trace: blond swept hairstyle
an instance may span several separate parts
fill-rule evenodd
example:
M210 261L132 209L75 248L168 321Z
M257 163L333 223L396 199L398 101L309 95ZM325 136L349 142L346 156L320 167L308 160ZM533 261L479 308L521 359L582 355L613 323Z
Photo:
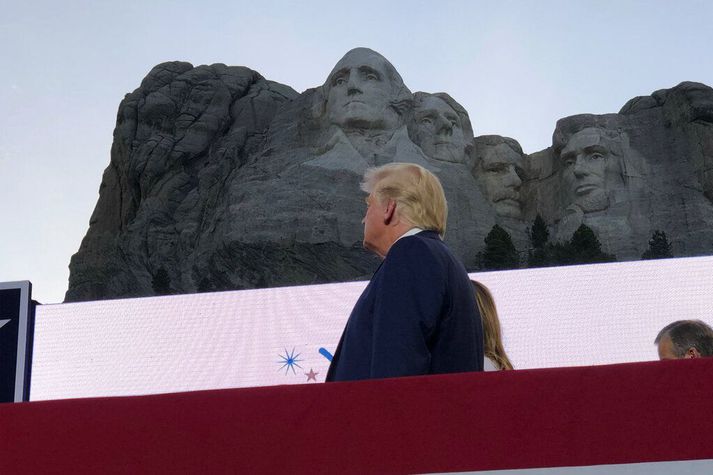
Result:
M483 325L484 347L484 355L494 362L498 369L503 370L512 370L513 366L510 361L504 349L501 334L501 329L497 311L493 297L489 290L486 286L479 282L472 280L471 281L475 291L477 305L481 315Z
M442 186L438 178L432 173L419 165L408 163L393 163L369 169L365 172L361 188L365 192L376 197L381 204L388 200L393 200L397 203L396 210L398 216L414 226L427 230L436 231L443 238L445 234L447 217L447 203Z

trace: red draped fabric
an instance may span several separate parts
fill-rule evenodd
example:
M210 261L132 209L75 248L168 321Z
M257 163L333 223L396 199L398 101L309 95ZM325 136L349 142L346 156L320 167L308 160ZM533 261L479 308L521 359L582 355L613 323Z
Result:
M0 405L0 473L279 473L385 473L432 472L586 465L713 458L713 359L657 362L489 373L470 373L343 383L281 386L130 397L64 400Z

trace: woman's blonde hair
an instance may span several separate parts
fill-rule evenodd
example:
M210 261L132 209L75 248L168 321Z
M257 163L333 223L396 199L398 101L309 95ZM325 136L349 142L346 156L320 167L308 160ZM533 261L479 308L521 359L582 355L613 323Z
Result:
M478 308L482 319L484 339L484 355L493 361L499 370L512 370L513 367L504 349L502 341L500 324L494 300L488 288L479 282L471 280L474 288Z
M443 238L446 230L447 212L447 203L442 186L438 178L429 171L419 165L408 163L392 163L375 168L368 169L365 173L361 188L365 192L374 195L382 203L387 200L394 200L397 204L396 209L399 217L422 229L436 231Z

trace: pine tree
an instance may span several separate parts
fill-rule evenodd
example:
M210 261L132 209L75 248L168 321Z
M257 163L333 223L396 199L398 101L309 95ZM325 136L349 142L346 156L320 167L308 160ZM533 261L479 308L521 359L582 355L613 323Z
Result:
M527 267L539 267L548 266L550 259L549 260L548 246L549 232L545 223L540 214L537 214L533 224L532 228L527 231L530 240L531 248L528 253Z
M668 240L665 232L659 230L655 230L652 235L651 239L649 241L649 247L641 256L642 259L654 259L669 258L673 257L672 250L672 246Z
M207 277L203 277L199 283L197 287L197 292L200 293L206 292L210 292L214 290L213 286L211 282Z
M603 262L611 262L616 260L615 256L602 252L601 245L599 240L592 229L586 225L582 224L574 233L569 243L569 250L572 264L579 264Z
M160 267L154 275L152 279L152 286L153 290L156 295L166 295L171 294L171 286L170 277L168 273L164 267Z
M571 244L569 242L559 243L551 243L547 245L546 252L546 257L547 265L559 266L576 264L577 263L574 258Z
M495 224L484 240L485 246L484 250L478 253L477 258L479 268L483 270L497 270L517 268L519 263L517 250L515 249L510 234L497 224Z
M549 237L549 232L545 223L543 219L540 214L537 214L532 227L529 233L530 241L534 249L544 249L548 241Z

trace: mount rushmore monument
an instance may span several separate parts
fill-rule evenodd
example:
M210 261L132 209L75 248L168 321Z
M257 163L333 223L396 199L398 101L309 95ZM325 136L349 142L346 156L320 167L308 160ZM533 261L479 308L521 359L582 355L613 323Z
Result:
M339 60L322 85L299 94L289 87L270 81L251 69L217 64L194 67L182 61L159 64L119 106L109 165L104 172L98 201L79 251L72 257L66 301L70 301L369 279L379 261L362 248L362 219L366 205L358 185L366 168L396 161L417 163L433 171L442 181L450 207L446 241L472 271L486 234L497 224L508 231L519 251L528 249L527 229L539 213L554 240L568 239L582 223L595 231L605 252L615 254L618 260L639 259L653 230L665 230L678 257L713 253L713 88L690 82L630 100L617 114L569 116L556 122L550 148L527 155L513 137L476 136L468 112L447 93L411 92L393 65L376 51L356 47Z

